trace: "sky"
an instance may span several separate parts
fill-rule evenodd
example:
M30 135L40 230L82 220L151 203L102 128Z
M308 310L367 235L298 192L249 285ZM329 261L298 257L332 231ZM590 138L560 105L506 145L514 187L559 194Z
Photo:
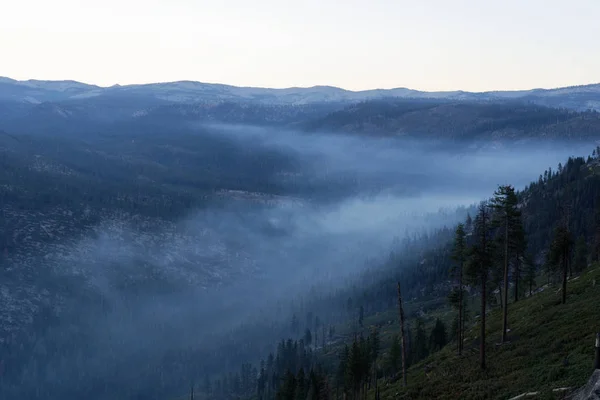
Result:
M354 90L401 87L432 91L459 89L473 91L526 89L540 87L548 88L600 82L600 0L451 0L211 0L78 0L0 0L0 75L18 79L75 80L105 86L124 84L189 80L246 86L277 87L328 85Z

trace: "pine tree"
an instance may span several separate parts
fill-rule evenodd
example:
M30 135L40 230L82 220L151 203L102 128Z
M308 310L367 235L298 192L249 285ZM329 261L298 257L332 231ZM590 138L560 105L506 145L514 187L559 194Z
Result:
M431 351L437 351L441 349L446 345L447 341L447 336L446 327L444 323L438 318L436 321L435 325L431 332L430 339L430 344L429 346Z
M407 362L406 357L407 353L406 344L405 328L404 323L405 323L404 316L404 312L401 291L401 287L400 282L397 282L397 290L399 313L399 319L401 331L402 349L401 348L402 354L402 363L403 381L405 388L407 385L407 373L406 375L407 367Z
M257 395L258 399L263 399L265 396L265 391L267 384L267 372L265 368L264 361L265 360L261 361L261 366L257 383Z
M296 388L297 384L295 375L288 369L285 374L283 384L277 394L277 400L295 400L296 392Z
M527 242L524 227L521 219L520 214L515 219L515 223L513 231L511 234L509 242L514 252L514 260L513 279L515 284L514 291L514 302L517 302L519 298L519 284L523 262L525 259L525 255L527 248Z
M468 212L466 220L465 227L466 232L470 232L472 228L473 221L471 216Z
M453 271L457 277L458 281L458 297L457 301L458 313L458 321L457 326L458 330L457 339L458 343L457 347L458 353L461 356L463 343L463 334L462 325L463 318L462 314L463 310L463 272L466 255L466 235L463 224L459 224L456 229L452 257L456 264L453 268Z
M300 324L297 317L295 313L294 313L292 317L291 326L291 331L292 333L297 335L299 333L300 329Z
M525 271L525 280L528 285L529 289L529 295L531 296L533 291L533 287L536 283L536 274L537 270L536 265L530 257L524 257Z
M521 213L518 208L518 200L514 188L510 185L501 185L494 193L494 197L491 203L492 208L495 212L494 225L502 228L503 232L500 241L504 247L504 273L503 277L504 287L504 294L502 310L502 342L506 342L506 335L508 328L508 271L510 259L515 256L515 273L513 274L515 281L515 301L519 300L518 287L520 257L525 251L525 233L521 219Z
M359 311L359 317L358 321L359 325L362 329L363 326L364 314L364 309L363 305L361 305Z
M314 321L313 317L313 313L312 311L308 311L306 317L306 329L311 329Z
M595 207L594 216L594 233L592 247L592 259L596 261L600 261L600 203Z
M585 238L583 235L580 235L577 240L575 246L573 261L573 270L578 273L585 269L587 265L588 250Z
M515 233L520 220L520 212L517 207L518 200L513 187L509 185L502 185L494 192L494 196L491 202L491 207L495 212L494 225L502 227L503 233L501 242L504 246L504 267L503 280L504 286L503 295L503 317L502 342L506 342L507 334L508 298L508 284L509 262L511 258L511 234Z
M413 351L414 341L411 328L409 324L407 324L405 332L406 332L406 338L405 342L404 342L406 346L405 353L406 358L405 361L407 369L412 363L413 361L412 355Z
M301 367L297 375L296 382L296 395L295 399L298 400L305 400L307 396L307 384L304 369L302 368Z
M361 385L362 379L362 363L363 363L360 345L358 341L355 339L350 349L347 365L347 379L351 385L351 392L354 398L359 393Z
M310 370L308 381L308 388L307 395L304 400L319 400L319 386L318 379L314 370L312 369Z
M485 336L486 314L486 299L487 293L486 286L489 276L490 267L492 263L492 255L493 247L490 238L490 218L487 203L482 203L479 207L477 216L474 225L474 243L469 251L469 257L466 266L466 274L470 277L472 281L480 287L481 293L480 339L480 365L481 369L486 369Z
M312 335L310 329L307 328L304 335L304 343L308 346L310 346L312 342Z
M379 353L381 345L381 341L378 328L373 326L370 337L370 346L371 354L370 352L371 360L374 361L378 359Z
M415 331L413 351L413 361L417 362L427 357L428 353L428 341L423 322L422 318L417 318Z
M372 331L369 337L369 357L370 365L372 369L373 380L376 385L377 379L377 360L379 353L381 343L379 333L377 327L373 327Z
M555 233L548 256L550 265L557 267L559 266L562 270L562 303L565 305L566 301L567 281L568 277L569 266L573 241L571 234L566 224L567 223L562 223L556 228Z
M389 351L388 358L388 365L393 374L398 373L401 354L400 336L396 336L392 339L392 343Z
M359 361L358 378L359 394L362 397L366 390L366 384L368 380L370 373L370 359L369 352L370 354L368 343L365 339L361 333L359 340Z
M338 366L337 374L336 379L336 387L342 387L343 393L347 395L349 390L351 386L350 384L348 370L348 366L350 354L350 350L347 344L346 346L345 344L344 349L340 355L340 360Z

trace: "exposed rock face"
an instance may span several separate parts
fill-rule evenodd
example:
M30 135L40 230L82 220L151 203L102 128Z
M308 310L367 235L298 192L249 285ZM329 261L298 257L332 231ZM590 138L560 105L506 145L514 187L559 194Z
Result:
M600 400L600 369L597 369L591 377L587 384L574 394L573 400Z

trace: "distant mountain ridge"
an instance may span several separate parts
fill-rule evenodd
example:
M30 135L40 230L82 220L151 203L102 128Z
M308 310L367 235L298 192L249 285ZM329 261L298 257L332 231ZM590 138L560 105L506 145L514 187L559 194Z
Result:
M185 81L101 87L69 80L63 81L52 81L34 80L20 81L0 76L0 100L17 101L29 103L41 103L51 101L64 101L107 96L112 97L141 97L167 103L196 103L220 101L253 102L265 104L297 105L330 102L356 102L393 97L402 98L440 99L474 101L488 101L512 99L520 99L547 106L574 109L579 111L591 109L600 110L600 83L552 89L537 89L513 91L491 91L485 92L447 91L425 92L406 88L378 89L359 91L352 91L332 86L296 87L280 89L252 87L240 87L231 85Z
M377 136L462 140L471 141L482 140L487 142L540 139L597 140L600 135L600 84L554 89L540 89L475 93L461 91L445 92L422 92L404 88L371 90L355 92L329 86L277 89L242 87L186 81L137 85L102 87L71 81L18 81L0 77L0 129L13 134L79 135L96 132L124 133L197 129L202 124L231 124L278 127L310 132L333 132Z

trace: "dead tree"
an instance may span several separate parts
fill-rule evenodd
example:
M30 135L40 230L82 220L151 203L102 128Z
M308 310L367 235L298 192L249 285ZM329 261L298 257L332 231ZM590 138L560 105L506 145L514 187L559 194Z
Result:
M405 387L407 386L406 365L406 342L404 324L404 315L402 302L400 282L397 282L398 303L399 307L399 312L401 332L402 350L402 361L403 379L403 383Z

